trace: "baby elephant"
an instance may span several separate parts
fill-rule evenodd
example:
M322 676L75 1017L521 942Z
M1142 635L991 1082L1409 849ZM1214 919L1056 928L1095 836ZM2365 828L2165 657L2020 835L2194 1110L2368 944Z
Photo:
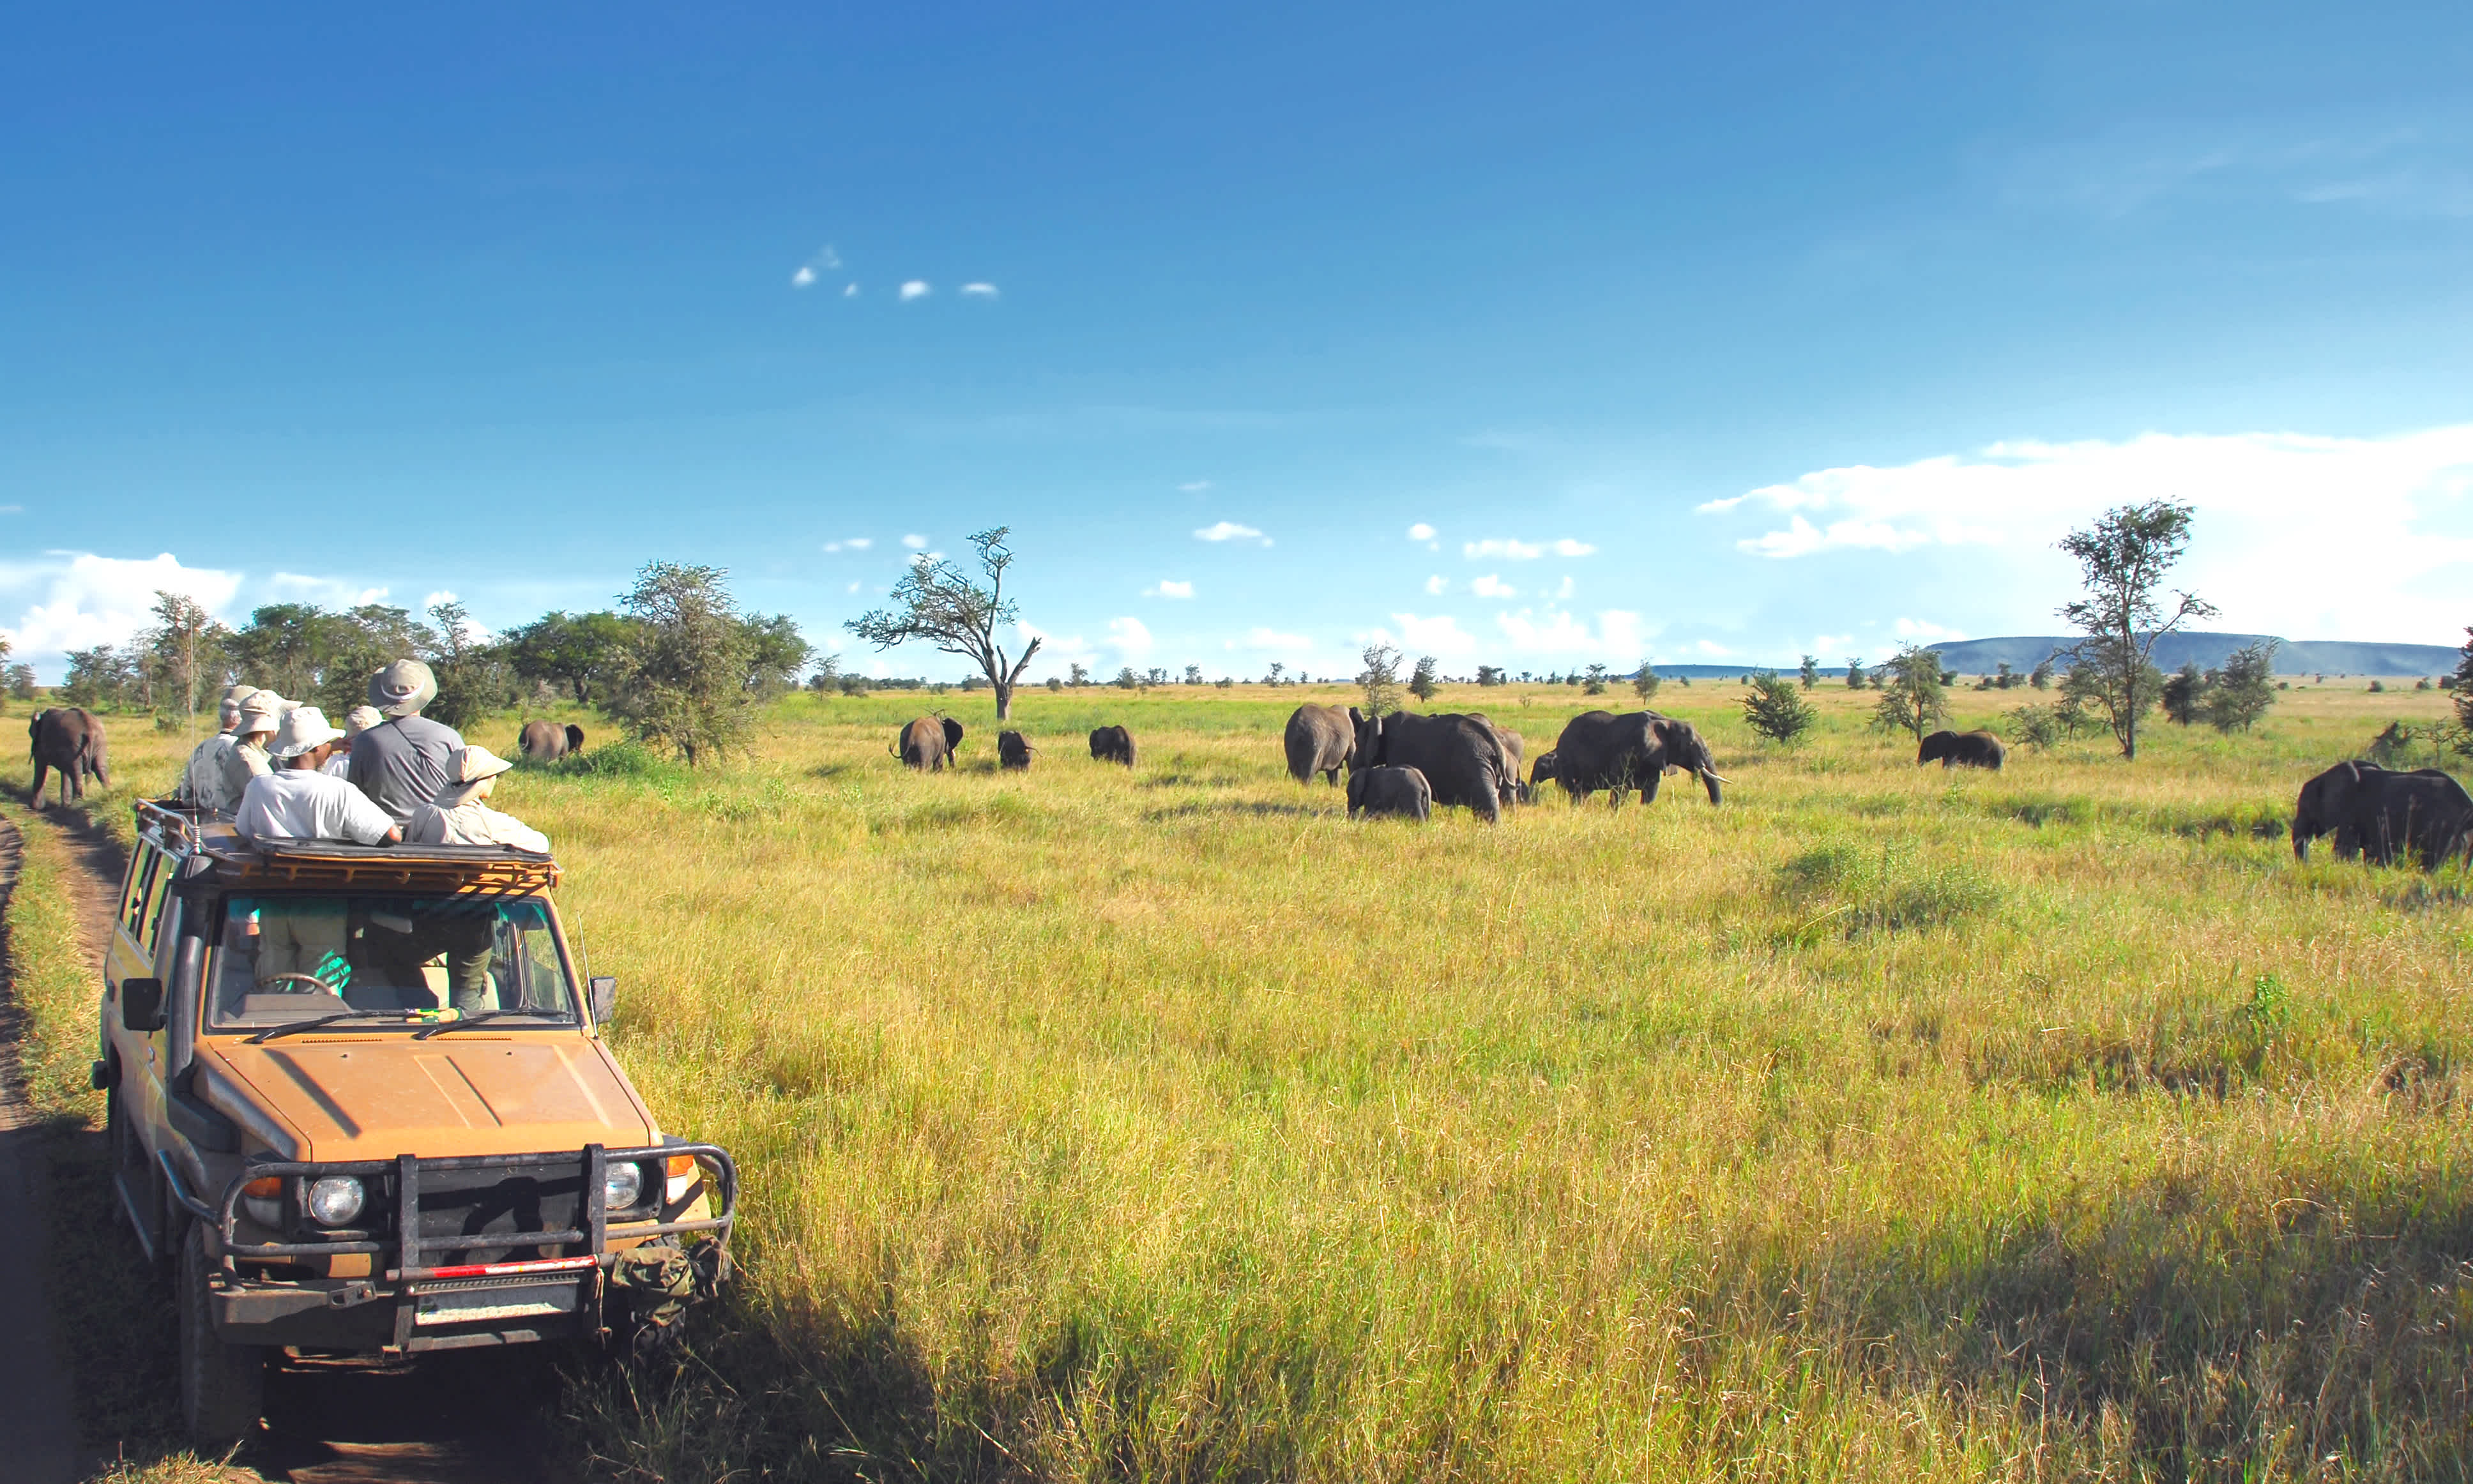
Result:
M1430 815L1432 793L1425 774L1415 767L1380 766L1352 772L1346 788L1350 817L1395 815L1409 817L1423 824Z
M1007 730L1000 732L998 740L1000 767L1006 770L1026 771L1031 765L1034 749L1019 730Z
M1120 725L1109 725L1092 730L1090 734L1091 756L1095 760L1118 763L1130 769L1136 765L1136 745L1128 730Z

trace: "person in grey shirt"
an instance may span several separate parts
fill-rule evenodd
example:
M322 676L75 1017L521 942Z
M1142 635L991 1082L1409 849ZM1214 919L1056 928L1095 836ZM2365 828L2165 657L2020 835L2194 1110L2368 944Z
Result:
M408 823L417 807L429 803L448 780L454 755L465 744L456 730L420 716L420 709L437 696L436 681L429 667L417 659L396 660L371 678L368 702L388 718L356 734L351 748L348 779L399 826Z

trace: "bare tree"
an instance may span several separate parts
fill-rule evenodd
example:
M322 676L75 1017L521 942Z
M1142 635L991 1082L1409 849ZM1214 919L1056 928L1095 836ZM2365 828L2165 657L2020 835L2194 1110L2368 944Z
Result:
M2175 592L2175 608L2167 615L2157 598L2166 571L2179 559L2187 545L2193 510L2184 503L2158 501L2111 509L2091 529L2072 532L2058 545L2080 562L2086 596L2062 607L2057 613L2090 635L2065 653L2074 668L2088 671L2125 759L2135 759L2140 721L2161 696L2164 680L2150 660L2156 641L2190 619L2215 616L2216 607L2188 592Z
M1034 635L1016 658L1009 659L995 636L999 627L1016 622L1019 605L1002 595L1002 581L1014 556L1004 542L1010 528L996 527L969 537L988 584L984 588L956 563L922 553L892 591L897 608L872 611L844 625L852 634L882 650L916 638L976 663L995 690L997 720L1007 720L1016 685L1043 641Z

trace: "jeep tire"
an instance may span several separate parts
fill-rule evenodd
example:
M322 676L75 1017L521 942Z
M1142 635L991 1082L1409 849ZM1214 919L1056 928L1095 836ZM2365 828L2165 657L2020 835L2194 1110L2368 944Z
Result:
M209 1278L214 1264L206 1253L203 1226L191 1223L181 1246L179 1266L179 1352L182 1416L191 1442L204 1454L221 1454L254 1434L262 1412L265 1355L263 1347L228 1345L222 1340L213 1325Z

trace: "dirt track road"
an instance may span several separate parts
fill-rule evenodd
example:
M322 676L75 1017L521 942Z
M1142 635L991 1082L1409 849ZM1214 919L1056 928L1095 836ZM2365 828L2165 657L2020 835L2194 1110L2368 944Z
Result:
M549 1356L524 1346L511 1352L443 1354L407 1367L294 1361L269 1373L266 1431L227 1476L236 1484L258 1480L303 1484L531 1484L570 1474L552 1466L549 1422L557 1397ZM102 1461L75 1436L69 1374L52 1353L50 1314L40 1284L0 1285L0 1472L14 1484L65 1484L86 1477ZM0 977L0 1272L43 1273L40 1133L14 1074L17 1018ZM55 816L36 827L55 828L75 868L66 877L77 905L82 945L97 977L121 870L120 854L108 838ZM15 826L0 818L0 901L14 881L22 845ZM147 1281L133 1240L115 1232L108 1239L125 1248L129 1281Z

